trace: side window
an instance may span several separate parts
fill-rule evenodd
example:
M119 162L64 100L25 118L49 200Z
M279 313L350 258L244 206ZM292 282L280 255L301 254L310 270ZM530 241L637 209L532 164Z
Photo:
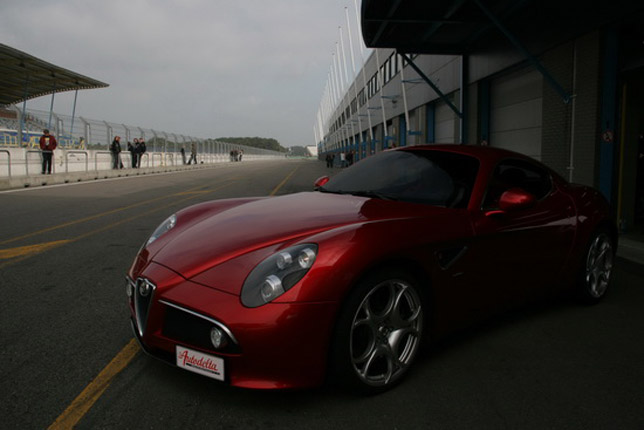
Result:
M552 186L551 178L548 171L534 164L521 160L505 160L498 164L490 181L483 204L483 209L497 208L500 197L503 193L511 188L520 188L532 194L539 200L543 198L550 193Z

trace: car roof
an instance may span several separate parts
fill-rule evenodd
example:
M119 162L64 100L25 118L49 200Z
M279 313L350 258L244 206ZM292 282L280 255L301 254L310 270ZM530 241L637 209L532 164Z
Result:
M450 152L470 156L478 159L482 166L487 166L487 168L491 168L503 160L510 158L524 160L549 171L552 177L563 183L568 182L561 175L547 165L536 159L527 155L505 149L486 146L457 144L428 144L424 145L410 146L395 148L395 150L412 151L420 150L421 151L439 151Z
M473 145L447 144L433 144L429 145L425 145L411 146L396 148L396 150L411 151L420 150L441 151L457 153L472 156L481 160L481 161L494 162L501 159L508 158L518 158L543 164L533 158L520 153L504 149L491 147L487 146Z

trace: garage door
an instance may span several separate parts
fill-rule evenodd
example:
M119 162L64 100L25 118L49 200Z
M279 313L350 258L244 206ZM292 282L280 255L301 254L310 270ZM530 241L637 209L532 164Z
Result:
M459 143L459 138L458 134L459 122L458 118L451 108L445 103L445 102L438 100L435 105L435 143L446 143L448 144ZM453 94L448 96L453 103L457 106L457 102L453 102L455 98Z
M492 81L490 92L491 105L490 118L490 146L508 149L525 154L537 159L541 159L542 105L542 75L535 70L517 72Z

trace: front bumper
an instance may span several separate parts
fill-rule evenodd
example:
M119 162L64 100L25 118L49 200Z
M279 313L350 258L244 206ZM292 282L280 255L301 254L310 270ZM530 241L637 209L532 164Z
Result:
M145 316L141 316L141 305L135 302L137 292L129 299L133 332L146 352L176 366L176 346L182 346L222 358L225 362L225 381L234 386L262 389L277 388L299 388L320 385L324 380L330 339L337 308L336 303L272 303L256 308L247 308L242 305L238 296L226 293L181 279L164 267L155 265L154 270L145 274L147 280L155 285ZM210 343L208 334L211 326L217 326L229 335L228 346L217 351Z

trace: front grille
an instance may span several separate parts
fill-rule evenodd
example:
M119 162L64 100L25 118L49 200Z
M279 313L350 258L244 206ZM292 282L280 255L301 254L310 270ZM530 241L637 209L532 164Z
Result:
M239 348L229 336L227 336L228 344L225 348L215 350L210 340L210 332L212 328L216 326L221 327L206 319L182 310L172 306L166 306L163 326L161 331L163 336L188 346L192 346L211 351L230 353L239 353Z

